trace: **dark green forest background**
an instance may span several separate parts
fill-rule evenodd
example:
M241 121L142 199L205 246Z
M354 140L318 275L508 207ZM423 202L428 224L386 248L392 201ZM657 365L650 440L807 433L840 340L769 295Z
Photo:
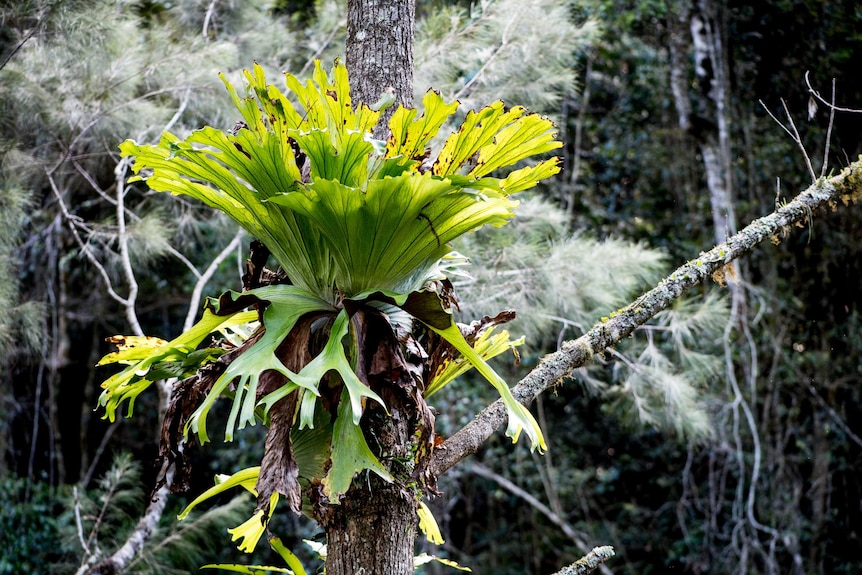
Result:
M343 52L345 7L335 1L2 0L0 4L0 530L0 573L75 573L83 553L74 510L104 522L98 544L112 549L131 531L153 485L158 421L156 395L140 397L134 418L110 425L95 409L101 381L111 373L94 365L110 349L104 338L132 331L120 299L130 300L145 333L169 339L182 330L194 285L210 263L228 246L203 295L237 288L250 237L231 247L237 229L202 206L129 187L123 200L137 294L133 296L123 263L117 203L118 144L126 138L152 143L166 127L182 135L207 124L229 130L235 121L217 73L235 74L256 60L269 70L307 74L313 57L329 63ZM747 258L723 281L704 287L532 407L549 438L550 452L540 457L499 437L440 481L443 496L430 503L447 542L439 549L422 542L416 549L452 558L477 573L548 574L584 554L575 542L615 546L612 573L857 573L862 571L862 444L861 219L856 207L836 206ZM457 248L473 259L472 276L456 284L467 316L515 307L527 338L519 365L497 364L513 383L565 339L573 339L669 271L811 184L806 154L816 174L836 172L862 154L862 114L838 111L830 128L830 109L811 95L805 77L822 98L844 108L862 108L862 7L856 1L610 0L417 1L417 96L431 86L473 108L500 97L555 118L563 144L564 172L523 202L523 216L500 236L480 233ZM171 499L162 528L132 572L190 572L205 562L243 560L222 533L243 516L227 505L180 532L174 517L187 499ZM212 484L212 475L252 465L263 435L256 430L197 454L193 494ZM480 385L468 384L435 400L440 431L449 435L494 397ZM319 536L311 522L282 515L277 534L313 565L300 539ZM709 59L692 40L692 22L705 23ZM806 153L769 113L798 133ZM733 218L713 212L721 200L732 206Z

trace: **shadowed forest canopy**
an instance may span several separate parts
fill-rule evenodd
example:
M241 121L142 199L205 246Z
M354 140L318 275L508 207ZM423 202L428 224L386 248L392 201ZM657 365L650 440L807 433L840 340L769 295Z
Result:
M160 338L114 340L142 350L173 340L199 320L208 296L242 291L249 258L265 281L284 281L277 267L290 268L289 254L266 259L234 221L193 197L156 193L132 177L130 158L169 132L181 143L207 125L211 137L241 143L244 121L218 74L244 95L244 70L259 71L287 94L283 71L304 81L344 61L347 3L332 0L0 1L0 519L0 573L79 572L121 549L148 505L160 470L154 467L168 386L162 382L135 395L134 418L95 411L105 381L124 369L96 364L117 347L104 339L119 334ZM513 385L545 355L609 318L675 268L785 203L822 176L836 175L862 154L862 80L862 13L855 2L695 0L416 0L414 100L421 115L429 87L445 102L461 102L428 145L432 161L469 114L499 100L549 119L561 146L530 162L559 157L560 173L544 173L538 186L500 200L512 221L451 238L455 255L443 262L460 308L453 310L469 339L504 351L490 366ZM862 570L862 447L860 366L862 229L857 207L837 204L738 261L681 299L520 413L525 435L514 447L502 430L436 482L440 497L422 499L439 526L442 544L418 537L415 552L451 560L478 573L551 574L598 545L612 545L617 555L602 568L614 573L855 573ZM208 563L284 565L283 555L261 543L247 556L231 537L255 511L255 498L233 490L198 506L181 522L175 517L213 484L213 477L259 466L267 428L234 423L266 420L253 401L233 415L231 399L206 405L210 445L187 452L189 493L166 496L158 524L125 573L191 572ZM465 365L457 382L428 394L439 444L501 394ZM267 526L312 574L323 565L313 543L323 541L323 529L306 516L279 511ZM254 328L237 321L187 354L162 376L186 375L252 337ZM390 286L373 286L360 277L346 299L370 287L391 290L373 305L404 321L392 303L428 278L398 276ZM430 228L426 272L448 251L431 217L413 222ZM364 154L383 160L385 142L355 137ZM296 158L296 180L305 185L321 173ZM313 438L293 447L323 469ZM352 406L354 417L376 399L362 388ZM549 450L543 455L528 449L540 426ZM452 567L430 560L417 573L452 573ZM349 281L326 306L332 324ZM374 454L357 467L384 477ZM291 286L323 293L334 284ZM508 172L481 174L499 186ZM424 143L413 171L425 173ZM221 444L227 426L234 441Z

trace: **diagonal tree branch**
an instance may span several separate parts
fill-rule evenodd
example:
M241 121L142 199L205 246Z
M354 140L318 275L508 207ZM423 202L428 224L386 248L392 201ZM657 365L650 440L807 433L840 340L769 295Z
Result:
M753 222L723 243L681 266L654 288L627 306L604 318L579 339L564 343L560 350L545 357L538 366L519 382L512 390L514 397L526 406L543 392L557 385L575 369L584 365L594 356L613 346L661 311L667 308L686 291L711 277L721 283L725 280L725 267L739 257L751 252L760 243L769 237L778 242L787 232L790 225L806 223L815 209L825 206L836 207L839 202L847 204L862 200L862 158L846 168L838 175L828 179L821 178L790 202L780 207L774 212ZM478 449L506 419L506 410L499 399L483 410L469 423L448 439L435 451L430 471L438 476Z

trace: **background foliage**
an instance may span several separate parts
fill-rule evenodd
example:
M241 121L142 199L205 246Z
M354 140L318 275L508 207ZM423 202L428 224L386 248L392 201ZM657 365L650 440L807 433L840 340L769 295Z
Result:
M748 333L731 323L719 286L707 286L535 407L551 449L541 459L496 437L474 460L448 474L434 508L448 543L439 551L481 573L547 573L582 554L577 542L615 545L614 573L855 572L862 568L859 416L860 228L855 211L837 209L743 263ZM71 486L97 507L110 484L100 479L134 471L119 453L130 451L141 475L122 489L139 492L113 521L119 535L99 542L109 549L130 529L152 483L157 401L142 395L135 419L111 425L92 414L104 373L92 367L107 350L103 337L129 331L121 304L108 296L96 260L121 297L130 293L121 264L116 197L117 144L127 138L153 142L167 126L180 136L205 124L231 129L235 120L216 73L232 77L256 59L273 78L280 69L306 75L313 56L329 62L343 51L344 9L338 1L278 1L0 1L0 306L2 494L1 538L0 572L18 572L37 559L65 573L81 563ZM511 330L529 335L518 367L497 363L514 381L549 350L626 302L667 268L712 245L714 233L703 163L695 134L681 131L671 89L671 41L685 9L715 8L730 78L729 118L733 199L740 223L762 215L809 181L801 152L758 103L779 115L784 98L816 166L823 155L828 117L822 106L809 118L805 71L827 100L835 77L838 104L860 108L862 84L853 64L862 57L862 15L852 1L686 2L682 0L562 0L455 2L428 0L418 4L416 93L432 86L462 100L464 110L500 97L556 118L565 143L565 173L522 205L522 216L500 235L476 235L457 247L474 261L458 286L466 319L514 306L521 317ZM169 339L180 332L197 274L230 242L236 228L199 205L128 188L123 199L138 291L135 307L145 333ZM193 490L211 484L213 472L246 467L261 440L253 431L199 457ZM440 432L449 434L493 397L481 384L435 395ZM837 115L829 163L837 168L860 153L860 115ZM250 238L218 268L207 291L239 287L238 272ZM314 527L285 517L274 529L297 551L300 537L314 537ZM152 550L165 541L194 541L190 534L170 539L180 500L172 501ZM132 569L188 569L170 553L154 553ZM689 99L705 109L687 53ZM204 560L236 560L224 545ZM741 396L730 387L731 374L746 385ZM750 428L739 405L743 399L755 421Z

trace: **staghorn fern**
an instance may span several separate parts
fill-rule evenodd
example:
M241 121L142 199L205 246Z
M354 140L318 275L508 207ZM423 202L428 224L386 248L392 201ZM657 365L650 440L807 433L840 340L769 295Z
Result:
M191 196L225 213L262 242L283 270L286 279L242 292L229 292L208 301L202 321L170 343L156 338L114 338L120 349L100 363L128 363L128 368L104 382L100 402L110 420L125 401L131 414L135 398L155 380L167 375L190 376L196 368L221 356L225 350L196 350L209 333L247 323L259 310L262 328L238 348L222 370L200 372L189 404L182 404L177 415L185 436L208 442L207 416L218 399L226 396L231 406L225 438L231 440L236 429L262 421L269 425L267 447L260 467L240 471L204 494L203 499L240 484L258 495L258 507L250 520L231 531L244 551L253 550L282 495L294 511L301 510L300 480L319 485L326 500L338 502L357 472L367 470L390 482L396 479L370 450L359 424L368 400L384 405L382 384L408 389L419 413L422 442L416 459L428 458L433 424L421 393L435 391L453 379L441 379L447 361L462 361L475 368L499 393L509 413L508 435L515 441L523 430L534 449L545 450L545 439L530 412L513 398L506 383L484 360L509 347L502 342L474 350L452 318L452 301L446 273L459 259L448 243L486 225L501 227L511 218L518 203L509 196L559 172L556 157L514 169L515 163L558 148L550 121L518 107L507 109L499 101L467 114L459 129L449 135L433 159L427 146L458 108L431 90L423 97L423 113L399 106L389 124L391 136L386 142L371 139L381 111L351 102L346 68L337 63L328 75L317 62L313 78L305 84L286 74L287 95L268 83L260 66L245 72L246 90L244 96L223 76L229 95L244 119L230 134L207 126L183 139L166 132L156 147L123 142L121 152L136 159L132 170L153 190ZM399 341L415 348L417 340L402 328L415 324L444 341L453 350L424 383L410 375ZM367 346L377 346L373 358L386 357L397 383L370 377L371 361ZM314 452L328 454L328 463L302 461L299 443L315 444ZM311 341L325 333L325 345L317 351ZM335 410L334 422L328 422L320 413Z

